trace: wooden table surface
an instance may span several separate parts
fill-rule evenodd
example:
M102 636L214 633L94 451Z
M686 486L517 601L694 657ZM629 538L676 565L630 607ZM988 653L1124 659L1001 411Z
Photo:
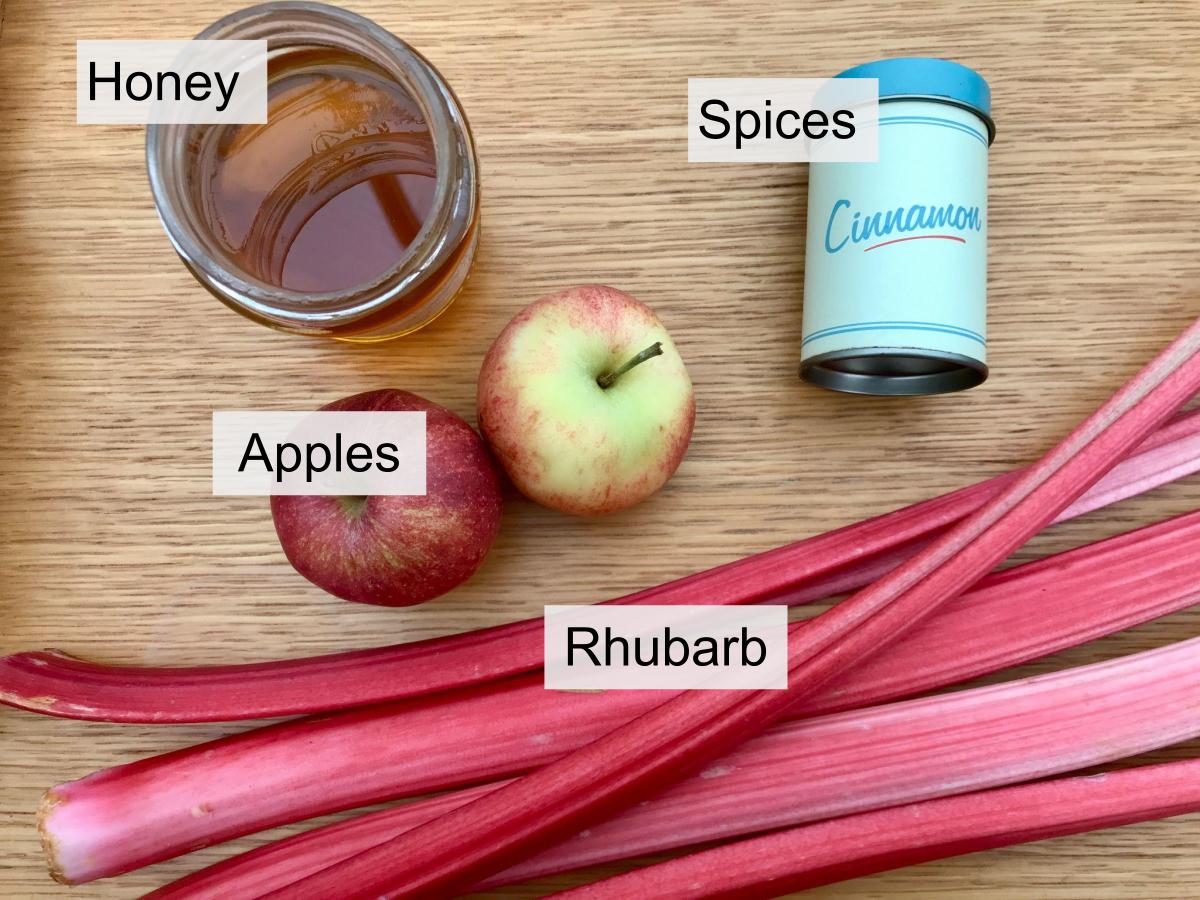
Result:
M353 7L421 48L455 86L472 120L482 164L484 237L472 280L453 310L423 332L392 345L353 347L277 334L226 311L191 280L158 226L147 186L139 128L76 126L73 93L76 38L188 38L237 4L227 2L6 0L0 42L0 572L0 652L51 646L106 661L153 664L234 662L317 653L437 635L536 614L545 602L601 600L934 495L1034 459L1200 311L1200 151L1200 6L1195 2L1021 2L637 3L355 2ZM583 280L614 283L656 307L677 340L697 385L698 417L690 453L667 490L637 508L601 521L574 520L511 497L499 543L474 581L424 608L392 611L334 601L294 573L279 550L265 499L211 497L208 429L214 408L310 409L345 394L389 385L414 390L473 419L475 374L483 352L510 315L541 294ZM965 395L909 400L863 399L819 391L797 381L807 169L798 165L689 166L684 155L687 76L821 76L876 57L908 54L951 56L990 79L999 134L991 155L990 382ZM1190 898L1200 895L1200 815L924 866L814 892L824 898ZM46 876L33 822L41 791L94 770L243 729L245 724L146 728L77 723L0 709L0 898L69 896ZM1196 478L1039 536L1022 558L1078 544L1200 506ZM1195 634L1200 620L1195 611L1023 668L1028 673L1105 658ZM70 892L72 898L127 898L264 839L260 835ZM526 898L578 880L570 876L505 892ZM1200 741L1154 758L1194 755Z

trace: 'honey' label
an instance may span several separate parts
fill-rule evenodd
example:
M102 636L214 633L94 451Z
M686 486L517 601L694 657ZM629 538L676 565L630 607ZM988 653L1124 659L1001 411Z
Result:
M265 123L267 119L267 41L258 40L104 41L77 41L77 120L78 124Z

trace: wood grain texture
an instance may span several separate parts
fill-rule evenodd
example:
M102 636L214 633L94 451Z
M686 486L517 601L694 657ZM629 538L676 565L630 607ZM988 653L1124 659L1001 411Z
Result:
M1195 148L1200 115L1200 5L1180 2L1007 2L647 3L354 2L353 7L414 43L454 84L474 125L483 170L483 244L469 288L451 311L422 333L393 345L353 347L275 334L226 311L191 280L160 230L146 184L140 129L74 125L74 40L84 38L185 38L236 6L229 2L7 0L0 37L0 549L0 652L50 645L93 658L134 663L213 663L295 656L447 633L535 614L547 602L600 600L940 493L1035 458L1200 311L1200 157ZM309 409L344 394L387 385L414 390L473 418L475 372L491 338L525 302L582 280L611 282L655 306L676 338L697 385L699 416L691 451L670 487L641 507L601 521L574 521L511 497L500 541L477 578L451 595L417 610L374 609L335 601L293 574L278 547L265 500L210 496L209 423L213 408ZM980 69L992 82L999 137L991 153L990 382L967 395L901 401L845 397L802 386L797 378L807 170L799 165L688 166L684 160L687 76L818 76L879 56L945 55ZM812 893L823 898L1188 898L1200 895L1200 815L914 868ZM45 874L32 819L42 789L100 768L238 730L247 726L121 727L53 720L0 709L0 897L67 897ZM1198 506L1196 479L1041 535L1022 558L1072 546ZM1196 634L1196 611L1023 668L1023 674L1117 655ZM264 839L257 836L70 892L73 898L126 898ZM502 893L525 898L579 880L573 875ZM1200 742L1155 757L1195 753Z

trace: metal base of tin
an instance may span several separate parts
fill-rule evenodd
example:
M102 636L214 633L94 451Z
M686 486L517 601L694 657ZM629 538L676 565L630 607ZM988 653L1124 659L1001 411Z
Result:
M799 376L808 383L839 392L884 396L914 396L933 395L964 390L977 386L986 380L989 372L986 365L967 356L935 351L877 347L827 353L802 361Z

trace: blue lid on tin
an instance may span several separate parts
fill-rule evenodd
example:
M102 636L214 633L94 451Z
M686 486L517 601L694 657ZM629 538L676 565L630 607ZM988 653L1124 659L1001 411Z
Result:
M987 126L990 144L995 138L995 127L991 117L991 101L989 85L983 77L972 69L954 61L927 57L900 57L879 60L855 66L834 76L840 78L874 78L878 80L878 94L880 99L923 98L948 102L968 109L980 116Z

